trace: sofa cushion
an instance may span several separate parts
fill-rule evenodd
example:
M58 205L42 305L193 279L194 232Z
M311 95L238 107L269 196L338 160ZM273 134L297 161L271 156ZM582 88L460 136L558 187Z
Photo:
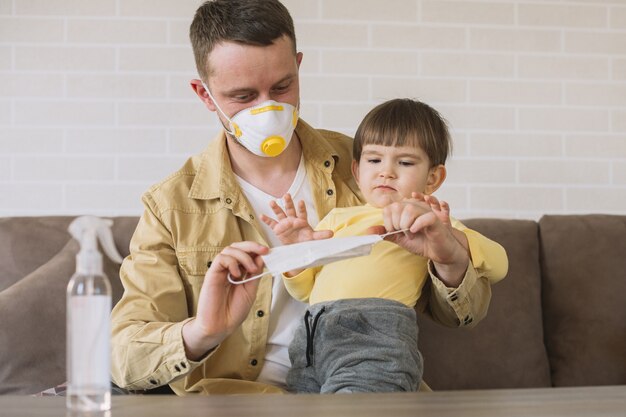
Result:
M551 385L548 361L543 341L538 234L537 223L533 221L496 219L475 219L462 222L467 226L498 242L506 249L509 260L509 271L506 278L492 287L492 298L488 314L476 327L469 329L452 329L444 327L423 316L418 317L420 350L424 356L424 379L434 390L504 388L515 387L543 387Z
M66 244L69 237L67 229L72 217L15 217L11 218L0 218L0 291L10 286L30 273L53 257Z
M66 245L55 255L41 266L9 287L0 292L0 316L4 322L0 329L0 394L32 394L60 384L65 381L65 317L66 289L68 281L75 271L75 260L79 245L66 232L65 237ZM128 241L137 221L137 218L118 218L113 228L118 249L123 256L128 253ZM120 299L123 290L119 278L119 267L104 256L104 271L111 281L113 293L113 305ZM56 218L60 224L69 224L71 218ZM126 250L120 250L123 244Z
M539 223L542 249L545 339L552 370L552 379L555 386L570 386L626 384L626 303L624 299L626 292L626 216L596 215L583 215L561 216L552 215L542 217Z

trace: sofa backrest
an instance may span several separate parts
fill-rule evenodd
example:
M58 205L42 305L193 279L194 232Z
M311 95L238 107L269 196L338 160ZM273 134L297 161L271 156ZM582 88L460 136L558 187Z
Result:
M533 387L551 386L549 363L543 340L541 297L541 279L539 259L538 224L532 220L475 219L462 221L465 225L500 243L506 249L509 260L509 272L504 280L492 286L492 297L488 314L476 327L469 329L456 329L446 328L418 314L419 345L424 357L424 379L434 390Z
M543 304L546 346L551 366L553 386L613 385L626 384L626 216L599 215L544 216L540 221Z

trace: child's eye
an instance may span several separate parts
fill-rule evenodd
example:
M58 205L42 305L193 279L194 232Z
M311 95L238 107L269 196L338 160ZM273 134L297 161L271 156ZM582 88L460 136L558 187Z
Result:
M399 164L402 166L413 166L414 164L414 162L410 161L399 161Z
M380 159L378 158L371 158L367 159L367 162L370 163L379 163L380 161Z

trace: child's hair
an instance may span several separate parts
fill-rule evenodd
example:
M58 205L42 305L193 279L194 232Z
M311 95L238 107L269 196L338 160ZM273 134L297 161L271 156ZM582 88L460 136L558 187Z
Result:
M195 59L197 70L201 78L206 81L211 71L208 59L209 54L219 43L227 41L248 45L267 46L284 35L288 36L292 40L294 56L296 52L296 39L293 21L289 11L277 0L209 0L202 4L197 10L191 24L189 34Z
M424 103L406 98L389 100L373 108L365 117L358 127L353 145L353 158L359 163L363 146L369 144L389 146L410 146L422 148L429 158L430 166L445 165L445 161L451 152L452 144L446 121L435 109Z

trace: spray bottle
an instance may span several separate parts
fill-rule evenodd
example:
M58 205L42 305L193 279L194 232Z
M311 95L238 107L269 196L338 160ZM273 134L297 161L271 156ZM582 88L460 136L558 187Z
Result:
M80 244L80 250L76 257L76 272L70 280L67 289L67 391L66 406L72 410L87 411L100 411L109 410L111 406L110 366L110 333L111 287L110 282L103 272L102 256L98 249L98 239L106 253L114 262L121 263L122 259L116 249L110 227L113 221L91 216L83 216L75 219L69 226L69 232Z

